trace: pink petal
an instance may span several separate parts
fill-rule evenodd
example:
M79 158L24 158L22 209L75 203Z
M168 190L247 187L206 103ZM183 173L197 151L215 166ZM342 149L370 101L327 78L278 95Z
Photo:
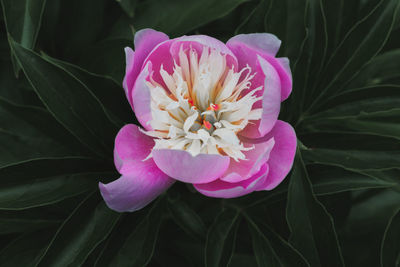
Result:
M133 109L137 119L146 130L151 130L149 123L152 119L151 108L151 96L150 91L146 83L150 73L152 72L152 62L147 62L146 66L143 69L138 76L135 83L132 93Z
M170 187L173 184L174 180L170 178L159 170L155 164L152 162L146 167L135 167L133 162L131 170L136 169L132 173L128 173L122 176L118 179L108 184L99 183L100 192L109 208L119 212L134 211L141 209L151 202Z
M222 42L214 38L204 35L193 35L189 36L184 36L177 38L173 40L173 44L171 46L171 54L177 61L179 51L182 45L184 49L192 48L196 50L199 56L201 55L204 46L209 47L218 51L223 54L227 55L227 64L229 67L234 66L234 69L237 70L237 65L238 65L236 57L228 47Z
M242 196L250 193L256 190L259 186L263 184L268 174L268 164L264 163L261 167L259 171L250 178L244 181L233 183L226 182L219 179L215 181L209 183L203 184L194 184L194 187L201 193L205 195L210 197L225 198L232 198Z
M235 161L232 158L229 167L225 173L220 179L220 180L231 183L241 182L242 181L248 179L258 172L259 172L262 166L268 161L270 153L274 146L274 137L265 142L254 144L254 149L247 151L242 152L246 155L246 160ZM243 142L244 147L250 147L253 145Z
M262 33L257 34L244 34L238 35L228 40L227 45L230 50L235 54L239 62L239 67L240 69L249 64L252 69L256 69L255 64L258 54L259 55L268 61L276 70L280 78L281 84L281 101L285 100L290 95L292 88L292 77L290 69L288 66L288 59L278 59L274 57L279 48L280 44L280 40L272 34Z
M127 211L133 211L141 209L172 185L174 181L161 171L158 168L152 159L144 160L149 154L155 142L149 137L140 132L137 126L131 124L123 127L119 132L115 140L114 159L116 167L122 175L119 179L107 184L99 183L100 191L107 205L112 209L120 212Z
M125 49L126 57L126 64L127 64L125 77L124 78L123 85L129 102L132 106L132 97L131 93L136 79L142 67L144 60L156 45L169 39L169 37L163 33L150 29L144 29L136 32L134 40L135 52L132 51L132 49L128 48Z
M280 111L281 95L281 85L279 76L274 67L266 60L259 56L258 55L258 60L261 70L264 75L264 88L262 102L262 116L260 120L253 124L249 124L244 130L240 132L240 135L245 136L249 138L258 138L262 137L266 134L272 129L276 122ZM258 108L258 106L254 104L253 108Z
M228 40L227 45L231 45L235 43L241 43L247 45L260 53L266 53L274 57L280 48L281 42L275 35L267 33L253 33L249 34L240 34L235 36Z
M270 190L274 188L282 182L292 168L296 150L297 140L295 132L291 125L285 122L278 120L272 130L265 137L251 141L255 143L264 142L264 140L268 140L273 137L275 141L275 144L270 154L268 162L269 168L270 166L269 174L265 182L258 190Z
M154 149L152 153L155 163L164 173L177 180L188 183L207 183L215 180L221 176L225 172L229 165L230 159L228 156L224 156L211 154L200 154L194 157L188 152L183 150L163 149Z

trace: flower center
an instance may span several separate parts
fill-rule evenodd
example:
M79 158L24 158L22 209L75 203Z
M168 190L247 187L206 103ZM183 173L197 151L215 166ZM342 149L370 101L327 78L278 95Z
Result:
M255 95L262 87L247 92L251 85L251 79L255 76L251 72L251 68L247 66L238 72L235 72L233 67L229 67L225 55L212 48L204 47L200 57L195 49L185 49L181 45L178 58L174 63L173 74L168 73L161 65L160 72L164 85L159 83L154 80L151 73L147 83L151 96L151 107L152 119L149 123L153 130L144 132L148 135L156 137L154 149L172 149L185 150L195 156L201 153L227 155L237 160L246 158L242 151L252 150L254 147L245 147L237 135L252 120L260 120L262 109L253 109L253 104L262 98Z

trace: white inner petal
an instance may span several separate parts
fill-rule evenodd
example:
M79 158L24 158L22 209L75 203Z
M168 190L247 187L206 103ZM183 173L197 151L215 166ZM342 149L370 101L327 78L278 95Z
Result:
M254 148L252 147L244 147L237 134L246 127L250 120L259 120L261 116L261 109L253 109L253 104L262 99L254 94L262 88L262 86L244 95L242 92L250 88L252 79L255 75L248 66L237 72L228 66L225 55L212 48L205 47L199 57L195 49L185 49L181 46L178 57L178 61L174 65L173 73L169 73L161 66L160 73L165 86L154 81L151 76L147 85L151 94L151 105L152 119L149 123L153 130L144 132L148 135L156 138L154 149L174 149L185 150L195 156L201 153L227 155L236 160L245 160L243 152Z

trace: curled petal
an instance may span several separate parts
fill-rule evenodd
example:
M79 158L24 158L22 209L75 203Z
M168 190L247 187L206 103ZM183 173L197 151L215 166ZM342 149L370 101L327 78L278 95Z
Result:
M270 190L274 188L282 182L289 172L292 167L295 155L297 143L297 140L295 132L291 125L285 122L278 120L275 125L273 129L264 137L260 139L254 140L250 140L254 143L263 142L273 137L275 141L275 145L270 153L268 164L270 169L269 174L265 182L258 190Z
M240 34L235 36L228 40L227 45L237 43L241 43L249 46L256 50L260 53L268 54L274 57L280 48L281 42L275 35L267 33L253 33L249 34Z
M137 119L146 130L150 130L151 128L149 124L152 118L151 109L151 98L150 91L146 83L147 80L152 69L152 63L148 62L138 76L135 83L132 93L133 108Z
M247 64L251 65L252 68L256 67L251 62L256 62L257 55L258 55L267 60L275 69L280 77L281 85L281 101L287 99L291 92L292 88L292 77L287 58L281 59L274 57L279 48L280 44L280 40L271 34L263 33L257 34L244 34L238 35L228 40L227 45L233 52L236 56L239 62L239 68L243 68Z
M215 180L221 176L225 172L229 165L230 160L229 156L225 156L213 154L200 154L196 156L192 156L189 152L183 150L163 149L154 149L152 153L155 163L164 173L177 180L188 183L207 183Z
M270 152L273 148L275 142L273 137L265 142L254 144L254 149L248 151L242 152L246 155L246 160L235 161L232 158L229 167L225 173L220 179L220 180L231 183L241 182L250 178L255 174L260 171L261 167L268 161ZM251 144L244 142L243 143L245 147L251 147Z
M136 32L134 40L135 50L134 53L130 47L125 48L126 60L126 71L125 76L123 82L123 86L127 96L129 102L132 106L132 92L133 86L139 73L141 69L145 59L152 50L156 45L169 39L169 38L166 34L150 29L144 29Z
M269 172L268 164L264 163L258 172L248 179L240 182L232 183L226 182L219 179L210 183L202 184L194 184L195 189L201 193L207 196L221 198L233 198L242 196L250 193L258 189L260 185L264 184Z
M253 124L248 124L246 128L239 134L250 138L258 138L262 137L271 130L274 126L277 120L280 111L281 95L281 85L279 76L277 72L273 66L266 60L258 55L258 60L261 70L265 77L264 84L264 89L262 99L262 116L260 120Z
M107 184L99 183L99 187L102 195L105 200L107 205L112 209L118 211L134 211L140 209L146 205L167 189L174 181L161 171L157 167L152 159L144 160L149 154L155 142L149 137L140 132L137 126L131 124L123 127L119 132L115 140L114 155L114 160L117 170L122 174L121 178Z
M144 207L169 188L173 184L174 180L170 178L158 169L154 162L147 164L147 166L138 164L137 168L134 164L138 162L132 162L130 168L131 172L127 172L118 179L108 184L99 183L100 191L108 207L118 212L135 211Z

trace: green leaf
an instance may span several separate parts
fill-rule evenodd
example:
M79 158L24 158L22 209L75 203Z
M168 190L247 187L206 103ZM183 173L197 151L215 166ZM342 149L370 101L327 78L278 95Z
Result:
M80 59L79 64L81 66L93 73L108 76L113 78L113 80L122 85L123 78L125 73L125 56L124 47L133 47L133 42L131 39L115 38L112 39L106 39L94 44L86 49L85 48L85 52Z
M159 199L146 216L137 226L134 230L127 238L118 252L109 266L146 266L152 258L163 217L163 210L165 207Z
M378 179L367 175L346 170L338 167L323 165L312 165L307 167L307 169L310 177L313 184L313 190L316 195L323 195L339 193L349 191L368 189L379 188L384 188L393 187L397 184L393 181L390 181L382 179Z
M99 243L106 239L121 215L111 210L105 205L104 200L99 200L99 196L97 192L96 194L90 194L75 210L65 221L59 229L44 254L39 261L38 266L81 266L88 256Z
M110 150L113 146L113 141L118 130L107 117L98 99L88 90L86 86L76 79L69 73L44 59L37 54L24 48L11 40L12 48L21 65L24 72L39 96L48 109L59 122L67 129L83 144L94 151L99 154L108 156L112 154Z
M3 177L0 181L0 209L11 209L13 210L24 209L51 204L97 188L98 180L104 177L113 177L112 173L108 172L104 172L107 165L101 162L83 158L75 157L76 158L40 159L24 162L1 169L0 170L0 177Z
M400 166L400 151L386 151L364 150L350 150L328 149L319 148L317 149L311 149L303 151L304 157L309 161L316 163L342 167L343 168L351 170L381 170L393 168L396 168Z
M53 31L51 36L49 36L49 40L42 40L51 44L50 48L56 46L58 50L57 53L62 54L62 58L73 58L78 60L87 53L87 48L99 40L104 35L107 30L108 26L106 23L110 19L114 19L113 10L109 4L112 1L102 0L91 0L81 1L79 0L59 1L49 1L48 5L52 2L58 2L58 6L54 10L46 9L44 19L47 17L47 23L51 24L52 23L56 24L56 27L51 29ZM43 25L43 28L50 27L52 25Z
M133 19L133 24L136 30L147 28L153 28L171 35L174 36L179 36L189 32L207 23L222 17L228 14L241 4L248 0L198 0L194 1L178 0L161 1L157 0L150 0L148 1L139 2L136 7L135 16Z
M351 82L346 88L355 88L367 86L371 85L395 83L399 84L400 80L400 74L398 70L400 69L400 49L394 49L396 50L388 51L383 54L379 55L373 59L363 68Z
M34 48L39 30L40 28L41 20L46 1L47 0L22 0L18 1L10 0L1 0L2 7L6 25L7 31L13 38L15 41L25 48L32 49ZM16 63L13 57L14 70L17 77L20 69L20 67Z
M183 201L181 199L176 201L169 201L168 207L171 214L175 222L185 231L189 234L201 240L205 239L206 235L206 229L203 221L200 216Z
M260 222L255 222L251 217L245 216L248 222L248 225L252 236L253 248L255 255L256 260L259 267L268 266L309 266L306 260L302 257L300 253L265 224Z
M392 30L394 21L399 8L400 4L397 0L381 0L366 17L359 21L348 33L343 39L340 45L331 56L320 83L317 88L318 95L313 98L313 103L308 109L309 113L313 113L317 108L324 105L324 99L328 95L333 95L341 91L344 86L354 77L357 72L375 56L379 53L386 42Z
M396 85L374 85L372 86L368 86L351 90L345 92L329 99L329 101L323 110L311 116L307 116L302 123L308 124L307 123L317 120L322 120L328 118L333 118L360 115L365 113L369 113L398 108L400 103L400 86Z
M60 217L56 215L49 214L48 211L49 210L37 208L21 211L0 211L0 235L8 234L13 233L22 233L32 231L36 231L40 229L55 227L59 226L62 221Z
M246 17L237 28L235 31L235 34L245 33L264 32L265 30L264 21L270 10L270 7L273 1L264 0L260 0L258 4L253 7L250 12L243 12L248 15Z
M238 212L234 210L230 209L225 209L220 213L211 226L208 231L205 250L205 262L207 267L220 266L222 260L229 263L229 259L227 261L223 256L228 254L227 251L232 251L232 241L230 244L226 241L235 223L238 218ZM227 255L229 257L232 255Z
M286 215L291 234L290 239L290 243L301 252L303 256L307 259L311 266L344 266L343 260L337 238L333 221L330 215L325 208L316 198L313 192L308 176L301 158L300 152L297 153L290 181L288 195Z
M353 116L341 116L337 113L337 117L326 118L319 120L313 120L306 126L305 130L312 132L356 132L396 138L396 139L400 139L400 109L392 109L390 110L373 112L369 113L361 112L361 114Z
M128 17L134 17L135 13L135 10L138 0L116 0L120 5L125 12L130 16Z
M304 47L302 56L297 64L301 66L301 69L297 69L294 77L296 86L295 89L301 93L301 97L297 97L296 101L300 101L303 105L301 108L300 112L302 112L306 103L306 97L312 94L315 84L317 82L326 59L326 55L329 41L328 37L326 17L323 6L323 0L310 0L305 3L307 3L307 7L305 19L305 26L308 31L308 37Z
M19 237L9 244L7 247L0 251L0 261L2 267L13 267L17 266L32 267L36 265L39 259L40 255L44 252L46 247L50 241L52 236L54 232L53 228L48 228L48 229L25 234Z
M20 162L37 158L50 157L81 156L86 158L89 154L73 136L66 131L54 118L52 115L42 108L36 107L25 106L14 104L5 100L0 97L0 138L1 142L0 151L0 168Z
M353 196L353 200L351 203L351 209L349 214L346 219L346 223L342 237L343 243L347 248L343 250L345 255L345 259L348 266L380 266L381 250L381 242L388 222L393 215L399 208L400 198L400 194L392 190L369 190Z
M119 128L128 122L132 122L133 112L128 102L124 91L122 87L108 76L104 76L92 73L73 64L53 58L45 54L41 55L47 60L64 69L88 87L88 88L97 98L101 103L104 108L109 119L115 123Z
M400 266L400 212L400 208L393 216L389 221L383 237L381 251L381 263L382 267Z

